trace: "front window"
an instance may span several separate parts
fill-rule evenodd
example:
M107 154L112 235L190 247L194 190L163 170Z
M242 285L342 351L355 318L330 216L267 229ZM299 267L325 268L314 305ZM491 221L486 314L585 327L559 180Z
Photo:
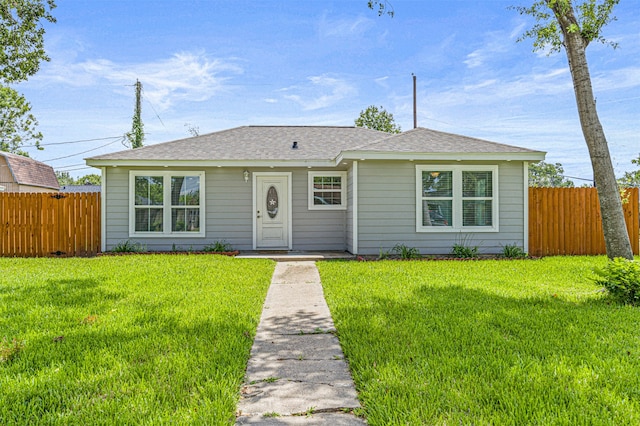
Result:
M346 209L346 172L309 172L308 180L309 186L308 190L309 194L308 207L310 210L333 209Z
M450 226L452 223L453 201L453 186L452 171L434 170L430 170L422 172L422 226Z
M163 228L163 198L164 192L162 176L135 176L135 232L162 232Z
M418 206L416 210L417 214L417 231L431 232L453 231L497 231L497 195L494 188L497 188L497 178L498 170L496 166L428 166L418 165L416 169Z
M182 234L187 235L202 234L203 228L202 220L203 216L203 208L200 195L204 184L204 172L131 172L132 222L130 226L130 234L139 236L144 235Z
M171 176L171 198L172 232L199 232L200 228L200 176Z
M493 226L493 217L492 209L493 207L493 175L491 171L462 171L463 194L462 195L463 227L476 226Z

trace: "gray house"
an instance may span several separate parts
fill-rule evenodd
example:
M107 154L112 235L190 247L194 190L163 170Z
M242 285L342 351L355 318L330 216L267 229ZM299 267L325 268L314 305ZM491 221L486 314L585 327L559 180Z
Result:
M543 152L421 128L394 135L358 127L298 126L245 126L170 142L88 158L86 164L102 169L102 250L109 250L121 241L131 240L145 244L151 250L169 250L174 246L197 249L217 241L227 241L240 250L347 251L354 254L374 255L399 243L418 248L422 254L447 254L456 242L479 246L482 253L498 253L505 244L516 244L527 249L528 162L544 160Z

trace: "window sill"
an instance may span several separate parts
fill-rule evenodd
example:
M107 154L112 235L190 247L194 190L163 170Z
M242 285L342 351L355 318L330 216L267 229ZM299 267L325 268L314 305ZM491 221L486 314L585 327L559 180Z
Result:
M308 210L313 211L337 211L335 210L342 211L347 210L347 206L337 205L335 206L308 206Z
M206 236L204 232L181 232L171 233L153 232L143 233L139 232L135 233L130 232L129 235L130 238L203 238Z
M436 226L432 227L418 227L415 232L422 233L457 233L455 234L464 233L495 233L499 232L499 228L495 227L469 227L461 228L443 227L439 227Z

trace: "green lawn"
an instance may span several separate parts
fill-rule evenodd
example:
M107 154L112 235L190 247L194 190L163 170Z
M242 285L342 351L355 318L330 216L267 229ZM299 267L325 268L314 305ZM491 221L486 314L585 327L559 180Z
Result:
M137 255L86 259L0 259L0 424L64 424L83 425L106 424L228 424L232 422L247 361L274 265L268 260L246 260L210 255Z
M605 265L605 257L556 257L537 260L499 261L434 261L318 262L327 299L364 408L364 413L370 425L430 424L449 425L597 424L623 425L640 424L640 308L611 304L590 279L592 267Z

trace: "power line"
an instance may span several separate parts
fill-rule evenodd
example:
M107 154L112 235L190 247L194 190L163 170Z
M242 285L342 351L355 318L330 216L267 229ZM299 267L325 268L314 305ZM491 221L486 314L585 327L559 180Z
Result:
M72 167L87 166L83 163L78 163L80 164L75 164L63 166L58 166L55 168L60 169Z
M160 122L166 130L166 127L163 121L160 117L153 105L148 99L149 98L145 97L145 101L151 106L151 108ZM144 92L144 89L143 90Z
M54 161L58 160L72 157L86 153L97 150L102 148L113 144L117 142L123 142L125 138L124 136L119 138L119 139L108 143L95 148L74 154L55 158L51 159L44 160L40 160L44 162L49 161Z
M559 175L565 178L575 179L585 181L593 182L595 180L593 179L583 178L571 176L565 175Z
M62 142L48 143L40 144L40 146L48 146L59 145L72 144L79 143L96 141L113 139L117 138L121 138L121 136L115 136L111 137L97 138L81 140L69 141ZM31 145L22 145L25 147L33 147L37 146L33 144Z
M88 166L84 166L86 167L81 167L65 170L60 170L58 171L67 172L76 171L81 170L92 169L95 167ZM57 171L60 168L56 168Z

